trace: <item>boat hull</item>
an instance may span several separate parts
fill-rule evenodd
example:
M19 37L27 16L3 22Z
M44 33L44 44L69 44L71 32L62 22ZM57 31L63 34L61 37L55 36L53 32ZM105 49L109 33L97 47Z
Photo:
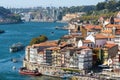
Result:
M41 73L37 71L38 72L31 70L26 70L20 69L19 72L20 74L25 75L38 76L43 75Z

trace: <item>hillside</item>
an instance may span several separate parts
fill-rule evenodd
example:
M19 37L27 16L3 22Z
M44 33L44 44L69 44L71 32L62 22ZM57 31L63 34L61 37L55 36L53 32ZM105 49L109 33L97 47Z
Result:
M0 7L0 16L6 18L7 18L10 13L11 15L11 12L9 10L4 8L5 7Z
M0 23L14 23L21 22L20 16L16 14L11 13L10 10L3 7L0 7Z

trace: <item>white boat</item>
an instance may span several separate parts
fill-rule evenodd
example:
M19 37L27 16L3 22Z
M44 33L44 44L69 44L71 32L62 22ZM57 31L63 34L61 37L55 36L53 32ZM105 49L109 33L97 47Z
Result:
M11 46L10 45L10 49L9 47L10 52L15 52L20 51L24 49L24 45L22 43L18 42L19 43L16 43Z

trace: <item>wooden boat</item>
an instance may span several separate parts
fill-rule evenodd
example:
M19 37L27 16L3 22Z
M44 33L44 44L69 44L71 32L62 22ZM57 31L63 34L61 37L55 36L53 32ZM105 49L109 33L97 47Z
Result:
M22 67L21 69L20 67L19 73L25 75L38 76L43 75L39 72L37 71L39 70L29 70L24 67Z

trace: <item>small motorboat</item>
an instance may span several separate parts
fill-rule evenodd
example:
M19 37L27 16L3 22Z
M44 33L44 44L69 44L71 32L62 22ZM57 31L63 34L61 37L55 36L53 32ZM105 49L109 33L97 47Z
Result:
M17 43L16 43L11 46L10 46L9 50L11 51L9 52L15 52L23 50L25 46L21 43L19 42Z
M29 70L25 67L21 67L23 68L20 68L19 73L25 75L26 75L38 76L43 75L39 72L38 72L37 68L36 70Z

